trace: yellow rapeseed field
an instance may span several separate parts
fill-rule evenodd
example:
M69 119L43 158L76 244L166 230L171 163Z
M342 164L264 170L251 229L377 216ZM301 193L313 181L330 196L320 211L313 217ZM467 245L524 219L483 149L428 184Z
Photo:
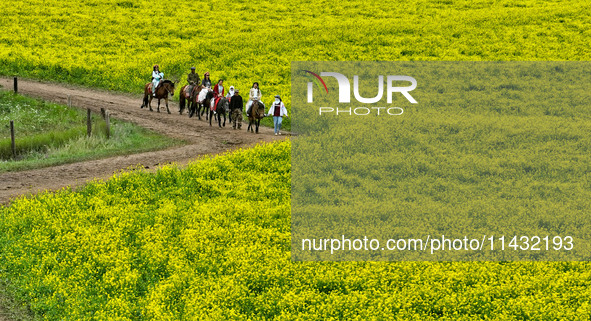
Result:
M63 0L57 1L35 0L5 0L0 2L0 74L69 82L121 91L139 93L150 78L152 65L159 64L166 77L178 77L184 82L191 66L195 66L201 77L205 71L210 71L212 80L226 79L226 86L235 85L245 95L255 80L260 83L264 101L269 103L275 94L281 94L290 108L290 61L377 60L588 60L591 56L588 40L590 35L590 2L583 0L555 1L510 0L496 1L483 0L469 1L414 0L407 2L344 1L340 2L310 1L214 1L203 3L173 0L160 3L144 0Z
M34 198L15 200L10 207L0 209L0 273L11 280L20 299L27 301L32 310L50 320L73 319L116 320L190 320L257 319L300 320L345 319L357 320L380 319L480 319L587 320L590 314L589 307L591 275L588 263L430 263L410 262L388 263L341 262L333 263L291 263L290 258L290 142L286 141L238 151L228 155L202 159L181 170L173 166L164 167L154 174L144 172L122 173L105 182L92 183L77 192L65 190L56 194L42 194Z

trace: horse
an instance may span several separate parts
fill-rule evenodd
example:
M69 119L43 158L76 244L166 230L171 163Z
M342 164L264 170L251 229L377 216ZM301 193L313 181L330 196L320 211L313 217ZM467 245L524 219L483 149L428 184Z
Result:
M202 119L201 117L204 113L206 116L206 120L208 120L208 113L206 113L206 106L210 106L210 102L214 97L214 91L207 87L201 87L200 85L200 90L198 94L195 95L194 99L192 99L191 108L190 112L189 117L192 117L196 113L200 120Z
M222 114L224 118L223 127L225 127L226 119L226 115L229 109L229 102L227 98L223 97L221 97L218 102L218 105L217 105L215 117L217 118L219 127L221 128L222 127L221 120L221 116ZM210 108L209 117L210 126L212 126L212 120L214 117L214 113L213 109ZM215 103L215 99L214 99L209 103L213 105Z
M186 85L181 88L180 92L179 103L179 112L182 116L182 114L186 105L188 112L190 118L193 114L193 109L196 103L196 98L203 87L204 86L198 85L194 85L190 93L187 94L185 91L190 85Z
M166 108L169 115L170 113L168 102L168 95L174 96L174 88L175 84L169 80L164 80L159 83L156 89L151 89L155 91L156 95L155 96L158 100L158 105L157 112L160 112L160 100L165 98ZM143 102L140 108L149 107L149 111L153 111L151 104L153 97L152 93L150 93L151 83L152 82L148 82L145 86Z
M256 133L260 132L259 131L260 120L265 117L264 111L264 107L259 101L255 100L252 103L250 112L250 116L248 116L249 124L247 130L248 131L249 129L252 133L253 132L253 128L256 124Z
M189 92L189 97L184 96L186 95L185 91L189 85L186 85L182 87L181 88L179 92L179 114L183 115L182 114L186 104L186 101L190 99L190 94Z

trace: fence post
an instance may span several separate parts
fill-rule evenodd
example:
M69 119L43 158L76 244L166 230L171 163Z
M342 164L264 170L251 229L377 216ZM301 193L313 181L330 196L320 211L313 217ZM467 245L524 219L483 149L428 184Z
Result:
M17 77L14 77L14 93L18 93L18 84Z
M108 110L105 112L106 130L106 134L108 140L110 137L110 114Z
M90 137L91 135L91 127L92 129L91 120L91 111L89 107L87 110L87 136Z
M12 120L10 120L10 124L11 140L11 148L13 157L16 158L16 151L15 136L14 125L14 121Z
M71 97L70 95L67 95L67 106L70 107L72 106L72 102Z

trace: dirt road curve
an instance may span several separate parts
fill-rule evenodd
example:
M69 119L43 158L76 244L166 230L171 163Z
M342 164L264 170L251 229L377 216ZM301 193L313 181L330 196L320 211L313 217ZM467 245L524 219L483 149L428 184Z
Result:
M160 164L174 162L180 164L185 164L200 155L224 152L228 150L252 145L258 142L268 142L286 136L275 136L272 129L261 127L259 134L246 133L244 122L242 130L233 130L230 125L220 129L217 125L210 127L208 122L178 114L178 104L170 102L171 115L167 114L165 109L159 113L140 108L141 102L140 96L88 89L69 85L48 83L18 79L18 93L66 105L69 94L74 107L90 108L96 112L100 112L100 108L107 108L113 117L131 122L167 136L188 141L188 145L164 150L83 162L33 170L0 174L0 203L7 203L9 199L19 195L33 193L44 190L56 190L66 186L78 186L95 178L104 179L112 176L115 172L140 164L145 167L153 168ZM12 90L13 78L0 78L0 86ZM153 101L154 111L157 104Z

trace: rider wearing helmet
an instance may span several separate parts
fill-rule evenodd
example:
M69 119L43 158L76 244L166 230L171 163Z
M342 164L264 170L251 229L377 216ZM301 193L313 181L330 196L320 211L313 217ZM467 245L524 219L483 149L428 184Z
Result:
M195 73L195 67L191 67L191 73L188 74L187 78L187 82L192 86L197 85L200 83L200 79L198 74Z
M191 73L189 73L187 77L187 81L189 84L186 89L186 93L190 94L192 91L195 85L197 85L200 83L200 79L198 75L198 74L195 73L195 67L191 67Z

